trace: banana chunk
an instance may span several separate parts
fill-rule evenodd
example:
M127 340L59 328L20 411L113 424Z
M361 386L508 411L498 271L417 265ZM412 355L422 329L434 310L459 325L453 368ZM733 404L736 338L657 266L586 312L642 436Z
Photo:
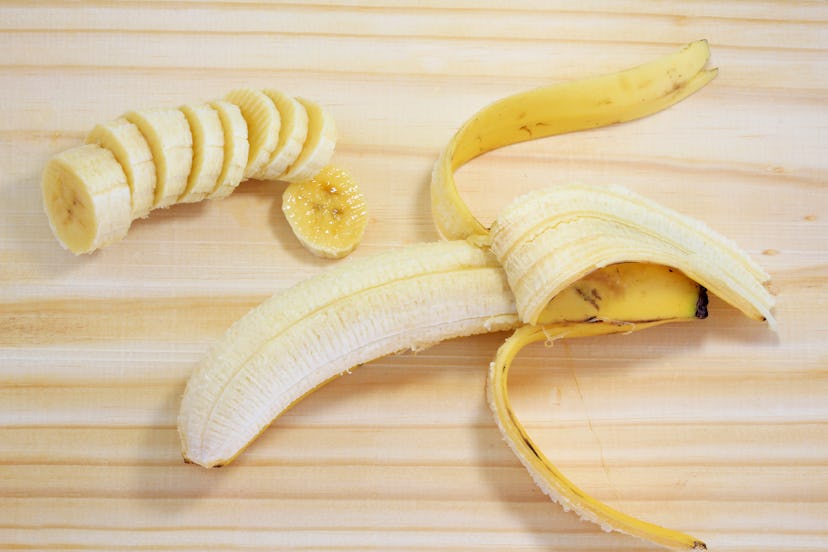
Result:
M52 231L62 246L76 254L89 253L124 237L132 222L130 190L124 170L111 151L94 144L87 144L64 151L52 157L45 167L42 177L42 194L44 206Z
M186 117L192 133L193 141L193 157L192 166L186 187L178 202L189 203L201 201L209 195L216 187L224 162L224 131L218 112L208 104L198 104L196 105L184 105L179 108Z
M149 145L137 126L122 117L113 121L96 125L86 138L86 144L97 144L111 151L124 170L131 193L131 215L133 219L146 217L152 209L156 184L156 171L151 150Z
M259 90L249 89L237 89L226 95L225 100L238 106L247 123L248 129L249 151L248 159L244 174L244 178L254 178L257 173L266 166L279 143L279 139L281 123L280 115L275 104L269 97Z
M352 252L362 239L368 220L365 199L360 189L347 172L338 168L329 166L308 180L291 183L283 193L282 210L292 230L302 244L315 255L326 258L341 258Z
M316 103L302 98L295 98L306 109L308 120L308 128L306 140L298 157L290 167L279 179L290 182L306 180L313 177L329 163L335 149L337 138L337 130L335 122L331 114Z
M216 186L208 197L212 199L223 199L230 195L243 180L249 153L248 128L247 123L238 107L234 104L221 100L210 103L219 116L223 131L224 148L223 157L223 166L217 180Z
M270 298L234 324L195 369L184 392L178 422L183 454L186 460L209 468L230 462L281 413L312 390L357 365L407 348L420 349L448 338L513 328L517 322L513 297L506 284L504 273L490 253L463 241L417 244L339 265Z
M296 160L303 148L308 132L308 114L306 109L295 99L281 92L271 89L262 90L274 102L280 115L281 121L279 142L268 163L257 173L256 178L266 180L276 180L281 178L286 171Z
M156 170L156 183L153 208L167 208L177 202L186 189L193 162L193 137L185 115L179 109L161 107L129 112L123 117L137 126L147 141L151 150Z

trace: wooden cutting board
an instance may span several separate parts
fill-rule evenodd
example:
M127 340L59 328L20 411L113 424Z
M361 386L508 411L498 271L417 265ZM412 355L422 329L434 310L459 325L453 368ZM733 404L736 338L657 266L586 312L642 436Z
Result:
M504 2L498 1L298 2L3 3L0 7L0 463L0 549L332 550L654 550L633 538L604 532L545 499L503 442L484 401L485 370L506 334L455 340L422 352L379 359L327 385L288 412L231 466L209 471L182 463L175 428L179 398L193 365L233 321L272 293L337 264L311 257L295 240L280 213L280 184L249 181L228 199L171 208L134 224L125 240L91 256L73 257L54 241L41 207L38 176L49 155L80 143L89 128L131 109L214 99L237 86L272 87L314 99L333 111L342 134L334 162L351 170L364 189L372 218L357 258L405 244L439 239L430 220L428 186L431 164L457 127L479 107L515 91L634 66L701 37L709 39L720 75L710 86L667 112L633 123L506 148L474 161L457 176L463 194L484 222L519 192L568 181L621 184L706 222L744 247L772 274L779 322L778 335L714 299L708 321L527 349L515 366L510 389L519 415L550 458L581 487L628 513L695 534L716 551L828 550L828 86L828 4L821 2Z

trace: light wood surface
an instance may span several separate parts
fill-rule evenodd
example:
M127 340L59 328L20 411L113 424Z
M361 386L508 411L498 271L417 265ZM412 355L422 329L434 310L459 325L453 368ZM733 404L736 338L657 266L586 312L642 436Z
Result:
M429 215L428 184L432 163L455 129L478 108L504 95L545 84L622 69L654 58L697 38L708 38L720 75L709 87L670 110L639 122L507 148L475 161L457 176L463 193L483 221L518 192L572 180L621 184L705 221L743 246L771 273L778 302L779 335L715 300L706 322L526 349L514 368L510 389L519 414L548 455L580 486L631 514L692 533L717 551L828 551L828 3L800 1L655 2L352 1L321 2L54 2L0 3L0 548L56 550L472 550L639 551L656 549L624 535L605 533L545 499L502 441L483 398L486 369L504 333L460 340L370 363L314 393L279 420L234 465L210 471L181 463L175 427L179 398L194 363L233 321L270 294L335 264L306 254L281 217L279 183L248 182L228 199L175 207L134 224L124 242L79 259L60 249L50 232L39 195L39 174L49 155L80 143L90 127L132 109L216 98L236 86L268 86L317 100L334 112L342 135L334 160L359 178L372 216L357 258L412 242L438 239Z

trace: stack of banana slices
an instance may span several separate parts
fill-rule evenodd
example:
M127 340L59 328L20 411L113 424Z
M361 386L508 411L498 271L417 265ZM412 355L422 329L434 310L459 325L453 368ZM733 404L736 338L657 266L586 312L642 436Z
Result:
M95 126L86 138L85 144L60 153L49 160L42 177L43 201L53 233L63 246L76 254L89 253L124 238L133 220L145 217L153 210L173 205L227 197L246 179L277 180L293 183L305 182L319 174L330 162L337 140L336 124L330 113L312 101L293 97L275 90L238 89L231 92L222 100L205 103L131 111L112 121ZM357 203L362 195L355 189L356 199L345 198ZM337 205L340 198L331 198Z

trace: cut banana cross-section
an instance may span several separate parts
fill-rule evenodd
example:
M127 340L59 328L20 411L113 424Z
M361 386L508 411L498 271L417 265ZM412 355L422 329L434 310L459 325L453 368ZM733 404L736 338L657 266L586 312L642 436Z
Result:
M303 148L308 134L308 112L296 99L278 91L269 89L262 91L275 103L281 119L279 142L268 163L259 172L255 177L264 180L276 180L281 178L286 171L296 160Z
M131 193L131 215L133 219L146 217L153 207L156 182L156 171L151 150L146 140L137 126L122 117L113 121L96 125L86 138L86 144L96 144L111 151L124 170Z
M223 167L218 177L216 186L209 196L212 199L221 199L227 197L233 192L243 179L249 153L248 129L247 124L237 105L220 100L209 104L215 109L219 116L223 130L224 140Z
M633 120L658 112L680 101L701 88L716 76L716 70L703 70L709 58L708 43L702 40L687 45L678 52L649 63L614 74L590 78L524 92L500 100L482 109L460 128L443 151L434 167L431 186L432 212L438 231L446 239L462 239L472 235L486 235L487 230L474 216L458 194L453 172L470 160L488 151L514 143Z
M335 121L329 112L310 100L299 98L295 99L306 109L308 120L308 126L307 137L303 145L302 150L298 157L286 172L281 176L281 180L292 182L306 180L314 176L328 164L333 154L337 140L337 131Z
M127 113L124 117L138 127L150 146L156 170L156 182L154 202L154 208L164 208L176 203L186 189L193 161L193 141L190 127L184 114L177 108L153 108Z
M224 130L218 113L214 108L206 104L180 106L181 110L187 119L193 136L193 160L187 186L179 200L184 203L198 202L207 197L216 187L218 179L223 167L224 155Z
M238 89L231 92L226 96L225 100L238 106L247 123L248 129L249 151L248 159L244 174L245 178L254 178L256 174L266 166L279 143L279 136L281 124L280 115L274 103L269 97L259 90L249 89Z
M67 150L52 157L45 168L42 177L42 192L44 205L53 233L63 246L76 254L87 253L123 238L132 222L130 190L124 170L110 151L95 144L87 144Z
M292 230L301 243L310 251L318 256L328 258L340 258L350 253L361 241L368 219L364 197L358 185L344 170L330 166L308 180L291 183L283 193L282 210Z

